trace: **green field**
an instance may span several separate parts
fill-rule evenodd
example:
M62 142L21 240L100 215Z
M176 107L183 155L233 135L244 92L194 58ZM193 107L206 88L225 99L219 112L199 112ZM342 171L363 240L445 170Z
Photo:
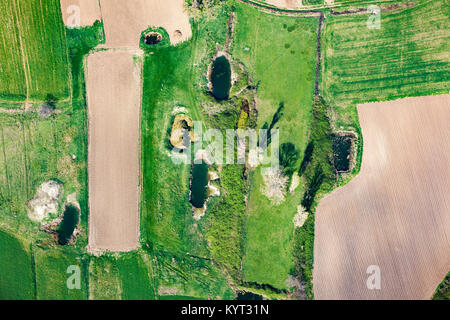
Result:
M150 262L148 256L143 256L135 254L129 254L123 256L121 259L117 260L117 264L121 285L121 298L125 300L152 300L155 298L155 294L153 286L153 276Z
M367 29L366 22L368 18L368 14L337 16L327 15L322 39L323 47L322 94L329 103L341 107L368 101L390 100L407 96L415 96L446 93L450 84L450 61L448 53L450 49L449 39L450 35L449 21L450 9L444 0L419 2L413 7L398 11L382 13L380 29Z
M33 251L36 271L36 278L37 294L36 298L40 300L83 300L87 299L87 271L88 262L78 257L76 253L71 250L66 248L60 249L41 249L36 247ZM67 280L73 273L67 273L68 267L73 265L80 268L81 274L80 283L82 289L69 289L67 286Z
M303 18L279 17L262 13L248 5L236 4L237 22L233 45L233 57L242 61L251 74L254 81L258 83L258 127L271 120L280 103L284 103L284 114L279 121L280 133L280 143L292 142L302 153L306 146L314 88L316 51L315 47L318 24L318 18ZM245 231L245 255L243 267L245 281L269 284L280 289L287 288L286 282L292 265L292 251L293 219L301 199L302 187L300 187L279 206L273 205L267 197L261 193L262 180L259 167L251 176L248 209Z
M0 5L0 41L0 61L8 61L7 64L2 63L0 69L0 98L4 100L11 100L20 101L26 98L31 100L44 101L51 95L59 100L69 98L70 79L63 22L61 17L59 1L23 0L5 0Z
M89 298L96 300L119 300L121 297L121 287L119 273L115 261L113 257L103 255L94 259L91 259L89 267Z
M35 288L34 284L32 259L30 251L30 243L23 242L3 231L0 231L0 300L29 299L35 299Z
M35 194L38 187L43 183L52 179L56 179L64 184L64 197L74 192L80 195L83 189L84 177L83 173L86 163L83 157L85 153L82 142L84 137L82 112L70 115L56 115L46 120L40 119L36 114L18 115L12 115L0 114L0 182L0 208L3 214L0 223L7 220L10 228L17 228L20 223L29 224L26 214L26 206L28 202ZM84 215L86 208L82 208ZM76 159L71 159L74 154Z

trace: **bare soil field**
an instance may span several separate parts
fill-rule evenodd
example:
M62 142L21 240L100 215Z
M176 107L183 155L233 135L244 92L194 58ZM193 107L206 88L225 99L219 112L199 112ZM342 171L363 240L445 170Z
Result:
M183 7L184 0L129 0L125 1L121 0L100 0L101 11L104 23L105 36L106 40L106 47L123 47L138 48L141 32L150 27L163 27L169 33L171 44L176 44L184 41L190 38L192 34L188 16Z
M302 2L302 0L266 0L266 1L268 4L273 5L280 8L289 9L298 9L303 7Z
M395 101L357 105L364 143L364 150L360 174L345 186L332 192L319 203L316 213L314 257L314 291L316 299L430 299L435 289L450 269L450 145L450 95L410 98ZM368 290L366 283L368 277L367 268L372 265L379 265L381 276L381 290Z
M93 25L96 20L101 20L101 15L100 8L98 0L60 0L61 5L61 9L64 23L67 26L71 26L71 21L70 17L75 13L71 10L71 6L77 6L80 11L80 25L81 27L85 26L89 26Z
M138 247L139 231L139 173L140 139L141 73L141 64L135 61L135 52L116 50L94 52L88 57L87 80L87 86L89 145L88 149L89 199L90 210L89 223L89 251L94 252L99 250L122 251L129 251Z

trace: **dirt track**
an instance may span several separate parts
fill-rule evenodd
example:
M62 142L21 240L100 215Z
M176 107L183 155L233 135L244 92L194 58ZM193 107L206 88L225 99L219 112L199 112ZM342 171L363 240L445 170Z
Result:
M88 163L90 203L89 230L89 251L94 252L98 250L123 251L129 251L138 247L139 231L139 170L140 144L141 66L133 60L135 52L109 50L105 51L95 52L88 57L87 70L87 92L89 127L89 142Z
M189 39L192 35L189 19L187 14L183 9L184 0L100 0L101 10L104 23L106 42L106 46L116 48L121 47L138 48L141 32L151 26L160 27L165 28L169 35L172 44L176 44ZM181 36L177 31L177 30L181 32Z
M101 16L99 4L98 0L60 0L63 19L65 25L69 25L69 17L74 13L71 11L67 12L70 6L74 5L79 7L80 11L80 26L89 26L93 24L97 20L101 20Z
M450 268L450 145L450 95L429 97L411 98L388 102L359 105L358 111L364 142L363 162L360 174L347 185L326 196L319 204L316 215L316 229L314 253L314 291L316 299L429 299ZM369 276L366 271L369 265L379 265L381 273L381 290L369 290L365 283Z

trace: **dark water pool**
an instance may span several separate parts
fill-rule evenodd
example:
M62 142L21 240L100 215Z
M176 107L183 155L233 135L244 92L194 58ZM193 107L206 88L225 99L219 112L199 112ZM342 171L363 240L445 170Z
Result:
M341 172L345 172L350 170L351 162L352 150L353 142L355 137L350 134L334 134L333 137L333 143L334 165L336 171Z
M210 79L212 86L212 93L216 99L220 100L224 100L228 99L229 92L231 85L231 69L230 64L228 60L225 56L218 56L213 62Z
M68 244L77 225L79 220L79 213L77 208L70 204L66 206L63 217L63 219L57 231L58 238L58 242L60 245L64 245Z
M192 174L191 195L191 202L194 207L198 208L202 208L207 198L207 192L208 176L207 178L208 170L208 165L204 163L199 164L193 164Z

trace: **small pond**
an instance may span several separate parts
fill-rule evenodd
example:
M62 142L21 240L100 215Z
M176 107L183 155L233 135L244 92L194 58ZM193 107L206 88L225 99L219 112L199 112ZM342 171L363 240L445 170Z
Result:
M333 161L336 172L346 172L351 169L352 153L353 142L355 138L355 135L348 133L350 134L333 134L333 143L332 145L334 158Z
M225 56L219 56L213 61L210 78L211 83L212 87L212 93L214 97L218 100L224 100L228 99L229 92L231 87L231 69L230 64L228 60Z
M148 45L153 45L158 43L162 41L163 38L162 35L156 32L151 32L147 34L146 34L144 38L144 43Z
M70 204L68 204L65 209L62 221L59 226L57 231L58 239L58 243L61 245L67 245L70 240L79 220L79 213L78 208Z
M191 201L192 205L196 208L202 208L207 198L208 171L208 165L205 163L193 164L192 174L191 193Z

